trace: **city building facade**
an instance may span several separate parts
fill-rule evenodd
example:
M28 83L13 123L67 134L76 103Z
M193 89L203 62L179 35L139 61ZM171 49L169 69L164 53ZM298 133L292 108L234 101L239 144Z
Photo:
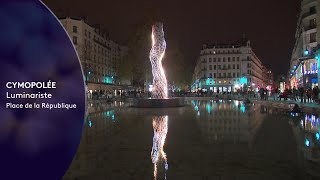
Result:
M296 88L301 87L308 88L312 88L318 85L319 80L318 69L319 69L318 64L319 57L318 52L318 42L320 41L319 28L318 24L320 19L319 15L320 2L316 0L301 0L301 7L299 16L297 26L295 37L296 41L293 49L290 64L290 68L288 74L289 79L291 88L295 87Z
M194 82L192 86L193 91L199 90L208 91L216 93L229 92L236 92L243 89L245 87L253 91L257 91L261 88L267 88L270 84L268 80L268 71L257 56L255 54L250 44L250 41L244 37L239 41L234 43L222 44L205 44L202 49L195 68L193 76Z
M268 85L272 87L272 88L276 87L273 85L275 85L274 80L274 73L270 70L268 71L267 72L267 79Z
M87 86L87 90L91 93L95 91L106 90L110 91L116 89L116 85L118 85L117 70L118 63L121 58L126 55L127 51L127 47L118 44L110 39L106 30L100 25L90 25L84 18L72 17L64 17L59 19L66 30L72 41L76 49L80 59L84 74L84 78Z

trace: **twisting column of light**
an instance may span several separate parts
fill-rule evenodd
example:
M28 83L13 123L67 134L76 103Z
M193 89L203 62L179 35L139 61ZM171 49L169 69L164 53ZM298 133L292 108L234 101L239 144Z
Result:
M168 97L168 94L167 81L164 70L162 66L162 60L165 53L166 45L166 43L164 37L163 24L161 23L157 23L152 26L152 47L150 51L150 55L149 56L152 67L153 81L152 98L156 98L163 99Z
M157 179L158 169L157 167L160 162L164 163L165 169L165 180L166 178L166 172L168 169L167 158L163 148L168 130L168 116L156 116L158 117L153 117L153 124L154 134L153 141L153 145L151 153L151 157L152 161L154 164L154 178L155 180Z

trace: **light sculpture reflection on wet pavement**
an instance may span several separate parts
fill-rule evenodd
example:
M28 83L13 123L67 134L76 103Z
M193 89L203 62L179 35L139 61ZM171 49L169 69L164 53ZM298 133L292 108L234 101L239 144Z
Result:
M151 153L151 157L152 161L154 164L154 179L157 179L158 169L158 165L160 164L164 164L164 179L166 179L166 172L168 169L168 167L167 158L163 148L165 143L166 137L168 130L168 116L155 116L157 117L153 117L153 128L154 132L153 141L153 145Z

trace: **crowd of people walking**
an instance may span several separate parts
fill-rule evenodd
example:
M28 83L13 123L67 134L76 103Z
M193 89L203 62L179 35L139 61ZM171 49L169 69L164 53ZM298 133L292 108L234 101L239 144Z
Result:
M319 99L318 97L319 93L319 89L318 86L316 86L312 89L313 88L307 88L301 87L297 88L295 87L291 89L285 89L284 92L280 93L278 89L273 90L276 92L273 92L274 100L279 99L281 100L282 99L286 100L289 99L296 101L300 101L302 103L310 103L315 102L319 103Z

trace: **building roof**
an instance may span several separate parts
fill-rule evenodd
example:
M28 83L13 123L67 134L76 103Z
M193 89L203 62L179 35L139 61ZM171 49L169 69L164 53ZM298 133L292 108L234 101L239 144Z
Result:
M247 46L248 41L250 41L246 38L245 34L241 39L236 41L222 42L208 43L203 45L203 49L222 48L238 48L243 46Z

